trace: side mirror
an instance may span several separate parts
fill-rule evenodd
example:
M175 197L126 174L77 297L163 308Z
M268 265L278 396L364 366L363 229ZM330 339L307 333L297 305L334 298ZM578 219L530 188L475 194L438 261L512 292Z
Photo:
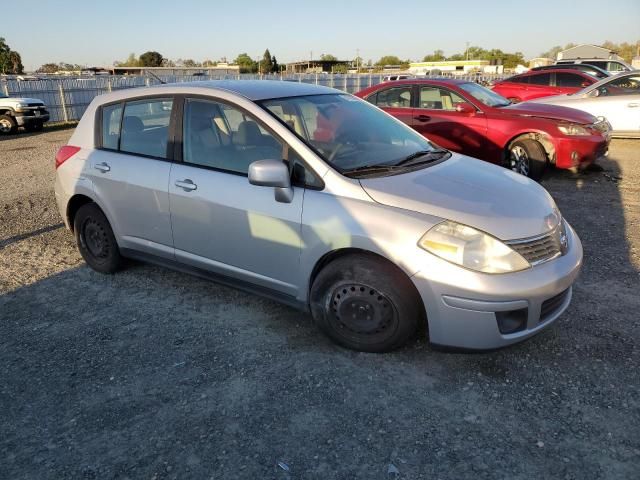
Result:
M288 168L283 161L267 159L255 161L249 165L248 178L250 184L258 186L273 187L275 191L275 200L282 203L290 203L293 199L293 188L291 187L290 174Z
M460 113L469 114L476 113L476 110L474 106L469 103L465 102L459 102L455 103L455 110Z

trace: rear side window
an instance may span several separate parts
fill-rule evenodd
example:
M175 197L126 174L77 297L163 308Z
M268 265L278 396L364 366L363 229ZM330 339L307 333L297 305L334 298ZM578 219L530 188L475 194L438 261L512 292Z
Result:
M598 67L602 69L607 70L608 65L606 64L609 62L603 61L585 61L582 63L584 63Z
M530 79L529 83L535 85L545 86L549 86L550 84L551 73L542 73L538 74L529 76Z
M588 81L579 75L570 73L556 73L556 87L576 87L581 88L583 82ZM592 81L588 83L593 83Z
M167 151L170 121L173 104L172 99L151 99L128 102L125 105L122 120L119 151L161 158L167 158Z
M530 76L516 76L506 80L509 82L515 83L526 84L530 83Z
M412 86L402 87L388 89L378 92L375 103L378 107L397 108L410 108L411 104Z
M118 104L105 107L102 110L102 148L117 150L119 142L121 118L122 118L122 104Z

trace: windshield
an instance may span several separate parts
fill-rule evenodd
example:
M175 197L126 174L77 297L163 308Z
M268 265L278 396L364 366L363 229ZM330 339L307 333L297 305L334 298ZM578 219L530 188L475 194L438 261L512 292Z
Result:
M341 173L346 173L373 167L391 167L409 163L408 158L412 160L419 156L442 157L447 152L436 147L418 133L368 103L350 95L342 94L329 94L272 99L261 102L261 105L316 151L321 157ZM414 165L418 162L410 162Z
M511 102L505 98L491 90L476 83L470 83L464 83L459 85L459 87L484 104L491 107L503 107L511 104Z

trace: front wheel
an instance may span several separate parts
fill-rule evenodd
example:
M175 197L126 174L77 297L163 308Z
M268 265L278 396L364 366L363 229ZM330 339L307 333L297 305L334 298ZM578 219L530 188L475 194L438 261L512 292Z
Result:
M386 352L403 346L415 333L421 316L420 299L413 285L407 277L395 267L372 255L355 254L339 258L328 265L318 274L311 287L310 298L311 309L314 320L321 330L336 342L341 345L354 350L369 352Z
M12 116L8 115L0 115L0 134L10 134L15 132L17 128L17 124L15 120Z
M545 150L539 142L531 139L520 139L512 143L509 147L508 155L509 168L514 171L537 181L541 179L545 171L547 162L547 156Z
M86 262L93 269L102 273L113 273L119 269L122 265L122 260L116 240L111 227L106 217L99 207L94 203L89 203L82 206L75 215L74 222L74 230L79 251Z

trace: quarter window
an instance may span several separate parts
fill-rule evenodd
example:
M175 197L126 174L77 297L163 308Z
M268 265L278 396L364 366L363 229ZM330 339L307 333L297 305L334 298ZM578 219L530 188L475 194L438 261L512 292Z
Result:
M167 159L168 133L173 102L169 99L153 99L129 102L125 104L124 113L122 120L120 144L120 151L125 152Z
M410 108L411 104L412 86L400 87L379 91L376 96L375 103L378 107L395 108Z
M257 160L268 159L282 159L283 145L253 118L242 111L223 103L200 100L186 100L185 105L183 132L183 162L247 175L250 164Z
M117 150L120 136L120 127L122 115L122 108L121 104L106 106L102 110L102 148Z
M448 90L434 87L421 87L420 92L420 102L419 107L425 109L448 110L455 110L455 104L458 103L465 102L464 99L455 93Z

